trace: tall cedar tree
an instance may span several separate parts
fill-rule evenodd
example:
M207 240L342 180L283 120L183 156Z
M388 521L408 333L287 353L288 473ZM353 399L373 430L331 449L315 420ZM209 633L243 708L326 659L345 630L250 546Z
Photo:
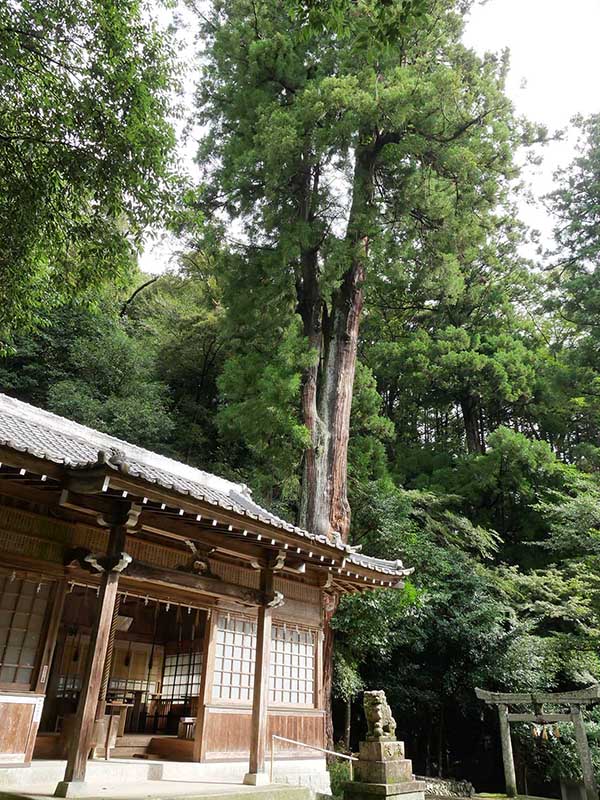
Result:
M302 417L310 438L304 454L299 523L318 534L349 536L350 510L347 495L347 450L359 328L369 276L394 278L397 272L395 238L403 235L405 218L417 218L423 226L442 226L447 217L470 207L484 215L498 204L512 170L512 139L517 127L502 87L505 64L493 57L481 60L461 45L462 16L450 0L433 0L410 30L396 15L392 3L388 22L396 24L393 36L368 38L373 19L358 6L347 36L308 24L284 5L250 0L216 1L202 31L206 39L205 65L198 93L200 120L209 127L198 157L207 167L202 206L222 222L224 215L236 233L237 265L241 282L256 274L255 304L275 290L279 292L278 325L298 313L312 358L304 368L301 390Z

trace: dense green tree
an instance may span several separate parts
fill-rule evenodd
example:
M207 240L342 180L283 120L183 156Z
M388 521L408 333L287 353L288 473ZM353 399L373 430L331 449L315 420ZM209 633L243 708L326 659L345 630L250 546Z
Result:
M462 19L450 2L429 2L426 13L409 31L399 19L397 3L379 9L381 23L395 28L394 47L376 39L369 46L355 47L355 38L335 37L326 24L321 31L279 5L241 1L214 4L214 13L202 30L207 41L206 64L198 95L200 118L209 128L198 157L209 165L200 201L203 211L226 217L239 232L225 259L239 278L235 291L249 281L253 286L252 301L264 310L278 306L277 324L284 330L294 329L293 316L299 315L308 354L302 367L301 420L310 436L304 455L299 520L313 531L348 534L350 517L345 476L352 392L365 283L378 273L393 277L399 269L397 240L406 234L406 220L415 217L440 228L441 221L465 219L465 209L479 208L485 216L498 204L514 171L510 143L518 128L502 90L504 64L492 57L481 60L460 44ZM373 18L358 13L353 23L355 36L364 38ZM471 214L470 233L462 226L462 238L481 237ZM263 314L255 338L263 339ZM264 360L278 358L270 349ZM254 338L248 337L246 348L253 348ZM236 318L243 327L249 320Z
M600 114L585 118L577 117L575 123L580 132L579 153L571 164L559 171L555 177L558 185L555 191L549 195L550 206L557 220L554 232L557 245L555 273L557 282L561 289L562 300L566 302L562 314L581 328L597 330L600 299L600 287L598 283L598 262L600 254L600 219L598 210L600 205Z
M168 449L173 433L168 387L158 379L154 366L154 351L145 340L132 336L121 322L119 312L122 300L105 296L96 301L96 308L90 308L89 298L59 308L49 315L48 324L38 333L14 338L14 354L0 360L0 385L3 390L86 425L103 430L123 439L151 448Z
M142 290L120 313L130 335L144 342L144 347L153 353L153 372L168 388L169 402L174 428L169 440L171 448L183 460L210 471L227 471L240 463L240 458L234 459L231 452L237 452L232 444L228 444L229 460L223 456L217 418L219 408L220 393L217 385L229 347L228 334L225 328L225 317L218 288L209 272L202 271L199 264L194 278L174 275L164 275Z
M36 0L1 0L0 9L0 234L3 244L0 259L0 349L9 345L12 333L47 319L47 312L59 301L102 281L129 273L133 252L146 225L159 219L166 195L174 136L168 120L173 71L170 40L154 23L144 0L127 0L118 3L101 0L58 0L50 4Z

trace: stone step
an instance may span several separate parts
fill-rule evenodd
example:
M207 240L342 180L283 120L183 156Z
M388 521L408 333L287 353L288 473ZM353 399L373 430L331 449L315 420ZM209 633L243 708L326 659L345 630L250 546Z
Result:
M211 785L227 783L232 788L241 783L248 768L248 759L208 762L191 762L157 761L150 756L145 758L112 758L108 761L98 759L87 761L86 784L99 787L119 785L125 793L135 790L135 784L145 784L151 782L154 788L165 789L176 784L187 784L189 790L180 794L192 794L196 787L202 787L202 792ZM58 783L64 779L66 760L34 760L29 766L0 766L0 793L19 792L21 787L45 785L50 796ZM279 759L275 759L275 784L285 783L294 788L310 787L313 792L329 793L329 779L324 759ZM294 795L294 800L310 800L301 795Z
M150 742L155 736L152 734L125 734L125 735L117 737L116 743L117 747L123 746L130 747L147 747Z
M101 786L88 785L78 788L78 797L84 797L88 800L99 797L106 798L136 798L161 797L184 797L188 800L206 800L210 799L221 800L311 800L311 791L305 787L274 785L262 787L238 786L224 784L216 786L198 784L193 787L180 783L164 786L162 781L148 781L124 789L121 784L105 784ZM48 784L38 784L25 787L20 791L8 791L0 788L0 800L41 800L47 796Z
M110 758L136 758L148 756L148 752L146 747L138 747L120 746L118 745L110 750ZM96 748L96 758L104 758L104 748Z
M30 784L55 783L63 780L66 763L66 760L35 760L28 766L0 767L0 788ZM87 765L87 780L91 782L102 782L109 778L111 783L118 781L127 782L149 780L149 765L140 760L124 761L119 764L115 764L111 761L90 760Z
M368 783L356 781L344 783L344 796L345 800L352 798L355 800L382 800L385 798L399 798L399 800L424 800L424 793L426 786L425 782L413 780L409 780L396 783Z

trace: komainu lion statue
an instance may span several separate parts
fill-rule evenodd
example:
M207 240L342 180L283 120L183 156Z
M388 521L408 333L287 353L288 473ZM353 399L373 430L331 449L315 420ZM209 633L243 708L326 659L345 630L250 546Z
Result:
M381 690L365 691L363 700L365 715L368 727L367 737L367 741L390 740L395 740L396 723L392 715L391 710L387 702L385 692Z

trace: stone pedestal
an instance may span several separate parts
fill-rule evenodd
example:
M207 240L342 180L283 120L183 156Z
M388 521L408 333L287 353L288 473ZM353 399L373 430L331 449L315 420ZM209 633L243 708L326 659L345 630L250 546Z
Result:
M344 800L372 800L394 798L401 800L424 800L425 783L414 780L412 772L412 762L404 757L404 744L390 737L375 739L360 743L359 758L354 764L354 780L344 784Z

